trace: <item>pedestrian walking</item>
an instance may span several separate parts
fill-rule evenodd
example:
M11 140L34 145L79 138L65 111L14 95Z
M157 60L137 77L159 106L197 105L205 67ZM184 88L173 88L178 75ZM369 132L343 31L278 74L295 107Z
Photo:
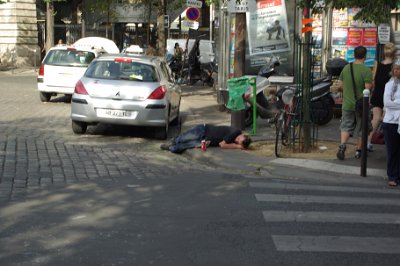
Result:
M368 151L373 151L373 146L371 143L373 133L377 131L379 125L382 121L383 115L383 105L384 107L383 98L386 83L390 80L392 71L392 66L393 62L396 52L396 45L390 42L384 45L384 60L380 62L376 62L376 66L373 71L373 87L372 94L370 102L372 106L372 113L373 117L371 122L372 126L372 131L369 135L368 140Z
M152 56L157 56L157 52L155 48L154 48L152 44L149 44L148 48L146 50L145 55Z
M363 98L363 89L371 89L372 85L372 72L364 63L366 58L367 50L364 46L357 46L354 50L355 61L352 63L345 66L342 71L339 78L339 86L343 88L342 117L340 128L340 143L337 155L338 160L344 160L348 141L351 136L357 137L357 142L355 155L356 159L361 157L362 116L356 111L356 101Z
M385 88L383 101L384 103L384 108L383 129L387 155L387 169L388 185L392 187L397 186L400 179L400 58L395 60L393 64L392 77L388 83L386 83Z
M210 124L200 124L191 128L175 137L170 143L163 144L159 147L164 150L168 150L174 153L182 153L187 149L198 148L202 147L204 150L204 141L202 146L202 141L204 140L206 146L215 147L219 147L225 149L246 149L250 146L251 140L249 136L245 135L242 131L230 126L218 126Z

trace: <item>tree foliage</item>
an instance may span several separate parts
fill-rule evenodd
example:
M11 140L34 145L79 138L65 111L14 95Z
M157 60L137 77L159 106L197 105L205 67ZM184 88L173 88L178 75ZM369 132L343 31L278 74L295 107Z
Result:
M355 15L354 19L357 20L369 22L373 22L377 24L390 22L390 12L398 6L399 0L373 0L371 1L365 0L305 0L300 0L298 4L300 8L304 8L308 3L314 13L321 13L325 9L331 6L336 9L340 9L348 7L359 7L360 11Z

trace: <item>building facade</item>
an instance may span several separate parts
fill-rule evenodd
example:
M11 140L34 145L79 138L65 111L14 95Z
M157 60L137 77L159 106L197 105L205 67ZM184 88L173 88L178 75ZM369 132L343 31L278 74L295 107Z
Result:
M38 43L36 0L6 0L4 4L0 4L0 67L4 69L28 65L32 66L40 61L40 52Z

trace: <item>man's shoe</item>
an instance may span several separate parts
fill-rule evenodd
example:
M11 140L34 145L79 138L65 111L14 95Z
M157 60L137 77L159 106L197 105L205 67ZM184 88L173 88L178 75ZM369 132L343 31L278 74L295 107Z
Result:
M164 143L160 145L160 149L163 150L168 150L169 152L170 144L168 143Z
M368 152L373 152L374 151L373 144L367 144L367 148Z
M346 145L345 144L341 144L340 146L339 144L339 148L337 154L337 158L340 160L344 160L345 158Z
M355 154L355 158L357 159L361 158L361 152L362 154L361 150L356 150Z

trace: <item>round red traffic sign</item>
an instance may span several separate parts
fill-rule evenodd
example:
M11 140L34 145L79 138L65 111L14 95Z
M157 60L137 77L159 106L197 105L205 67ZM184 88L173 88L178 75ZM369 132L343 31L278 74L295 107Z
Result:
M194 7L191 7L186 10L186 16L189 20L194 21L198 20L200 15L200 13L199 9Z

